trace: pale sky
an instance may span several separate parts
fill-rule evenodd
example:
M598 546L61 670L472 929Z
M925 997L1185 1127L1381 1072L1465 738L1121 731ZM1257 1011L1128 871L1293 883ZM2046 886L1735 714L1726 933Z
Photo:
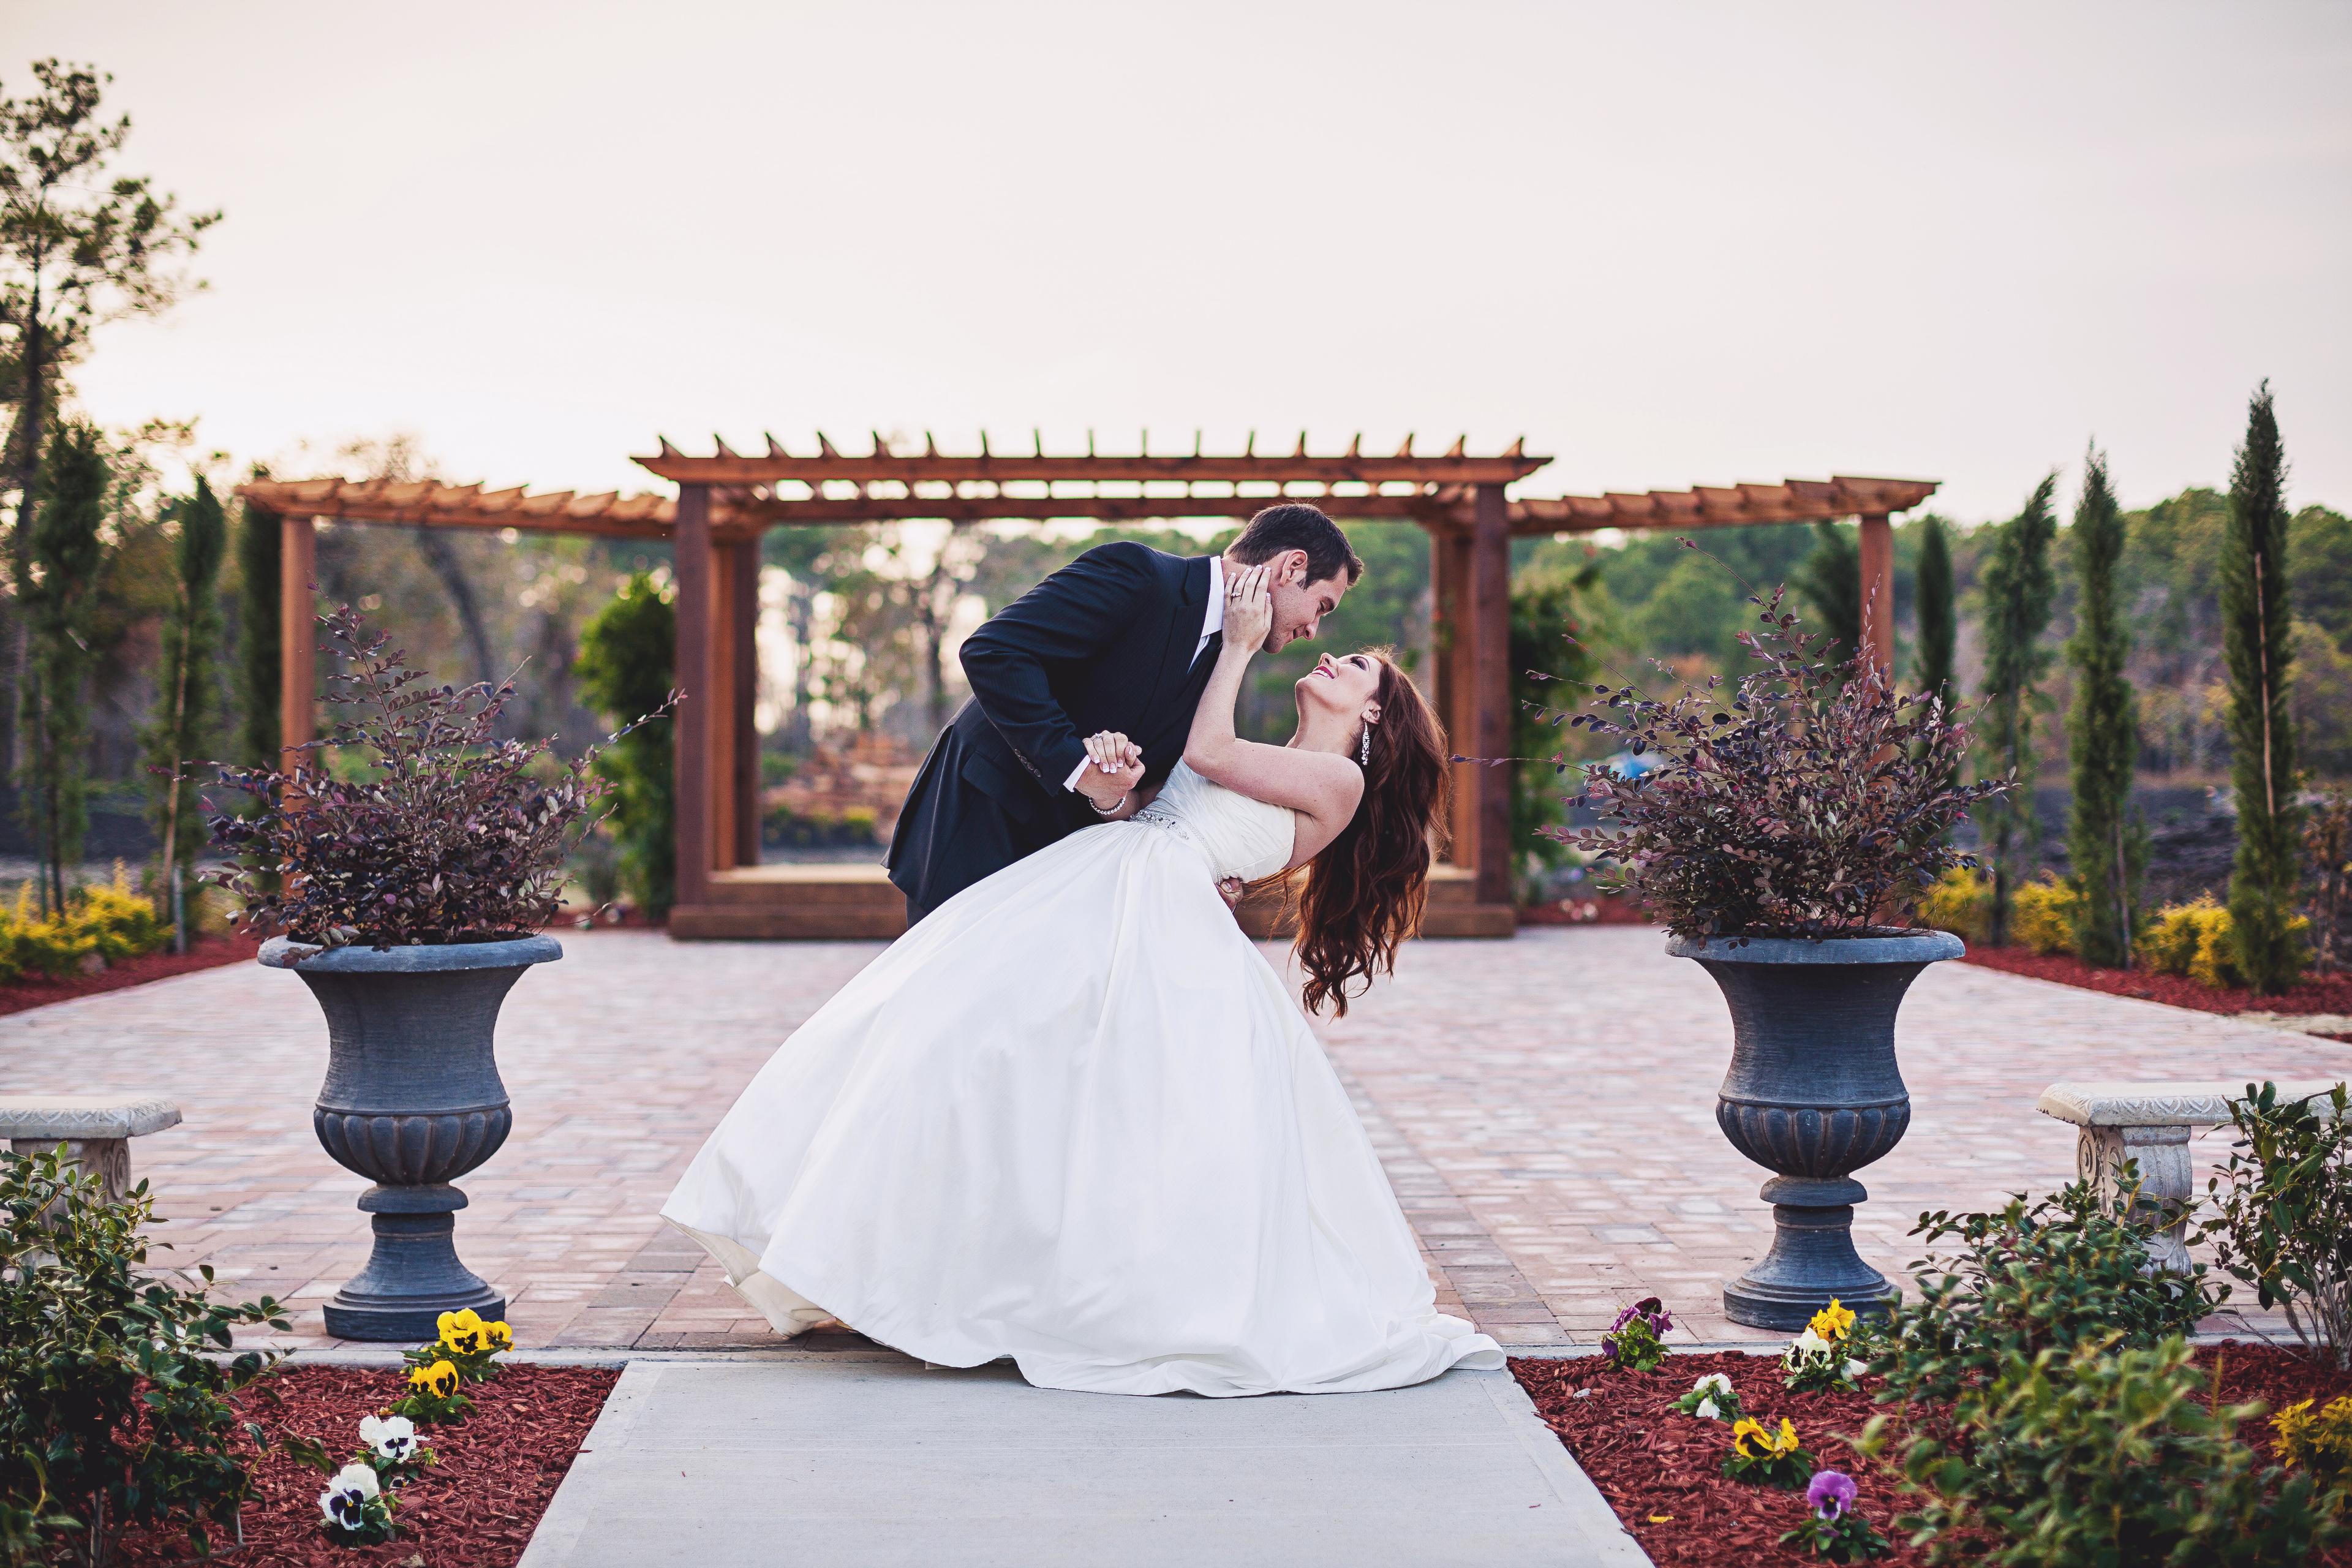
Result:
M2270 377L2294 469L2292 499L2352 508L2352 9L2326 3L1926 5L1108 4L310 4L4 0L0 91L23 92L35 57L96 61L136 127L122 166L225 216L198 259L211 289L165 319L110 328L80 380L89 406L109 423L199 415L203 439L245 460L410 430L451 477L545 488L663 489L626 459L654 442L813 445L816 426L853 451L877 425L972 450L977 432L1122 450L1241 439L1391 449L1406 432L1489 451L1519 436L1559 460L1524 487L1535 495L1854 473L1941 479L1940 510L1968 520L2011 512L2042 473L2102 441L2127 505L2226 478L2250 391Z

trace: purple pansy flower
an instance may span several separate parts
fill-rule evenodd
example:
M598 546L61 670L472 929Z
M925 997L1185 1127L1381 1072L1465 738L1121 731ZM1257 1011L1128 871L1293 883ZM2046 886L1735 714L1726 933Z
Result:
M1847 1475L1832 1469L1823 1469L1815 1473L1806 1491L1806 1501L1823 1521L1835 1522L1851 1510L1858 1494L1856 1483Z

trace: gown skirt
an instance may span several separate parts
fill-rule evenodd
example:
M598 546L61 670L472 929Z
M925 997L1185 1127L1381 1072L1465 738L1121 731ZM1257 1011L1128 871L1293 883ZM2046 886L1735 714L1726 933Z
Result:
M701 1150L662 1212L718 1258L733 1286L786 1335L829 1319L934 1364L969 1367L1008 1356L1034 1385L1128 1394L1363 1391L1420 1383L1456 1364L1500 1367L1496 1342L1440 1311L1414 1238L1345 1090L1282 977L1234 923L1182 822L1138 820L1086 827L954 896L834 995L772 1056Z

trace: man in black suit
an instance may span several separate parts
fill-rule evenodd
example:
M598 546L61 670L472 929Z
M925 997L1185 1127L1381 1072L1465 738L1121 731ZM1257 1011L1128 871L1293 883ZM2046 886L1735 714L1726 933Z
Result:
M1145 783L1161 782L1180 758L1221 638L1225 580L1245 567L1266 567L1275 613L1265 651L1315 634L1363 570L1339 526L1315 506L1285 502L1259 511L1221 557L1180 558L1129 541L1099 545L1048 577L982 626L962 645L960 660L972 693L927 755L898 823L887 861L891 880L906 895L910 925L965 888L1078 828L1119 814L1128 794L1116 777L1089 765L1083 738L1105 730L1124 733L1140 752Z

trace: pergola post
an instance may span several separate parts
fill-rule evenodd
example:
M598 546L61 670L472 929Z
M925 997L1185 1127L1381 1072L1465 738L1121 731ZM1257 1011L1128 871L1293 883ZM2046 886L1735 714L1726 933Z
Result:
M1470 539L1470 608L1474 647L1467 705L1473 717L1470 754L1496 760L1508 756L1512 726L1508 652L1510 539L1506 497L1501 484L1476 486ZM1506 762L1472 767L1475 805L1472 858L1477 902L1508 906L1511 897L1510 819L1513 766Z
M756 720L758 680L757 635L760 611L761 541L756 534L726 546L732 561L730 577L731 595L730 629L732 762L731 793L734 830L732 861L735 866L757 866L761 859L761 761Z
M681 485L672 533L676 584L676 683L685 696L677 711L675 750L676 903L685 905L705 902L713 864L711 754L717 729L726 717L715 710L712 675L716 563L710 531L710 487L692 483Z
M299 748L316 739L316 612L314 594L317 530L315 518L288 513L279 518L281 535L279 597L280 645L280 769L290 773L299 758Z
M1475 721L1468 698L1475 684L1472 668L1476 638L1470 607L1471 567L1469 533L1450 525L1432 526L1432 655L1434 708L1454 754L1474 754ZM1462 763L1452 767L1447 862L1465 868L1475 864L1476 834L1475 809L1477 767Z
M1859 562L1861 623L1861 654L1891 681L1894 649L1893 607L1894 604L1893 552L1889 513L1864 513L1859 520Z

